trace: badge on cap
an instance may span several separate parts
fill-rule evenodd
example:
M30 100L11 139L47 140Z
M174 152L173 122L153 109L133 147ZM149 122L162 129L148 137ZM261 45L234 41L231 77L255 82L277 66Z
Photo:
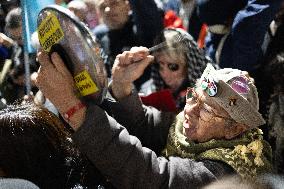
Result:
M231 85L232 89L238 93L241 94L248 94L250 89L249 90L248 82L247 78L240 76L238 77L236 77L233 81Z
M201 86L202 90L206 91L206 92L210 97L214 97L217 93L217 86L213 78L211 77L207 77L209 78L203 78L202 83L201 81Z
M229 100L229 106L233 106L234 105L235 107L237 100L238 99L234 97L230 97Z
M213 79L212 82L211 80L208 84L208 87L206 91L209 96L212 97L216 95L217 93L217 87Z
M201 82L201 86L202 90L206 91L206 92L210 97L214 97L217 93L217 87L216 83L213 78L212 76L215 75L216 70L215 69L212 65L212 64L209 63L205 69L201 77L203 80Z
M203 81L202 79L201 86L202 90L206 90L208 86L208 82L204 79Z

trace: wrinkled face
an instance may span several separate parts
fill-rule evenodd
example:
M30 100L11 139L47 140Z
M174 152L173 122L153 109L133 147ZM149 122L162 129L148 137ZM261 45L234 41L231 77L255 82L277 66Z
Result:
M102 18L104 23L111 29L119 29L123 27L127 21L129 16L128 15L130 8L129 2L126 0L97 0L96 4L98 9L98 13Z
M22 26L19 26L21 27L10 29L12 28L9 28L7 29L10 37L14 40L20 45L23 45L22 32Z
M214 101L200 88L195 89L191 88L192 89L188 89L187 99L186 104L184 108L184 112L185 120L183 124L184 129L184 133L190 140L200 142L204 142L208 141L212 139L218 139L225 138L226 133L225 132L225 127L230 127L225 125L232 120L226 111Z
M162 78L166 85L170 87L170 89L174 91L178 89L181 85L184 80L187 76L187 72L186 61L184 55L180 54L173 53L169 53L163 52L165 53L158 53L154 55L159 66L159 72Z

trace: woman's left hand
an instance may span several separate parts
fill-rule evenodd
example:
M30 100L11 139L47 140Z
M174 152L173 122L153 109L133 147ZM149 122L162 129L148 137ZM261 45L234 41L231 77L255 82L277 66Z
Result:
M35 80L37 87L43 92L44 96L50 100L55 106L62 115L64 115L71 108L80 103L80 100L76 97L75 92L74 81L72 76L66 67L64 63L60 57L57 53L52 53L51 59L46 52L40 51L38 54L38 59L41 66L38 71L38 75ZM82 118L79 119L82 121Z

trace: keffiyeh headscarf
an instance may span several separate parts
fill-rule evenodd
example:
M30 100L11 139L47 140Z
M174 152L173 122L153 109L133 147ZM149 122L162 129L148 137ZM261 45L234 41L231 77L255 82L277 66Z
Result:
M180 38L180 42L177 43L173 42L172 47L166 47L160 50L167 50L167 48L175 48L177 52L184 52L186 59L187 68L188 74L188 82L189 86L193 86L194 85L196 80L200 78L208 62L209 63L213 64L209 57L206 57L204 52L202 48L201 50L190 34L183 30L178 28L166 28L168 29L164 29L163 33L165 36L165 33L170 32L174 32L176 33L173 38L172 40L179 40ZM151 76L154 81L155 86L157 91L166 88L166 86L159 73L159 70L157 66L153 66ZM164 36L159 37L161 38L157 38L156 43L157 44L162 42L165 41ZM169 40L171 39L166 39Z
M183 53L185 54L187 71L187 77L184 81L182 85L173 95L177 97L180 92L184 90L188 87L194 87L196 80L200 78L203 72L206 67L207 63L211 63L213 66L217 67L215 63L213 63L211 59L205 55L204 50L199 48L197 44L191 35L185 31L181 29L177 28L167 28L163 30L163 34L156 39L155 44L158 44L165 41L169 42L172 45L159 49L162 51L171 50L178 54ZM159 67L154 65L152 66L151 77L153 80L154 86L154 90L157 91L168 88L159 73ZM170 37L166 38L166 34L170 32L174 33ZM183 102L181 102L181 107L183 107ZM184 98L179 100L184 101Z

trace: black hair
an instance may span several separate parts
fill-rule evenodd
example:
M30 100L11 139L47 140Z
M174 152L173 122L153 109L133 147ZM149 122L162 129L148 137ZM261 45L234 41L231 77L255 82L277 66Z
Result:
M64 126L60 119L46 109L32 104L27 104L25 105L10 105L6 108L0 111L0 167L4 172L6 177L26 179L34 183L41 188L71 188L75 186L82 186L82 184L91 188L97 184L98 180L103 178L95 176L95 168L83 157L75 146L74 146L70 137L71 133ZM92 173L86 171L94 171Z

